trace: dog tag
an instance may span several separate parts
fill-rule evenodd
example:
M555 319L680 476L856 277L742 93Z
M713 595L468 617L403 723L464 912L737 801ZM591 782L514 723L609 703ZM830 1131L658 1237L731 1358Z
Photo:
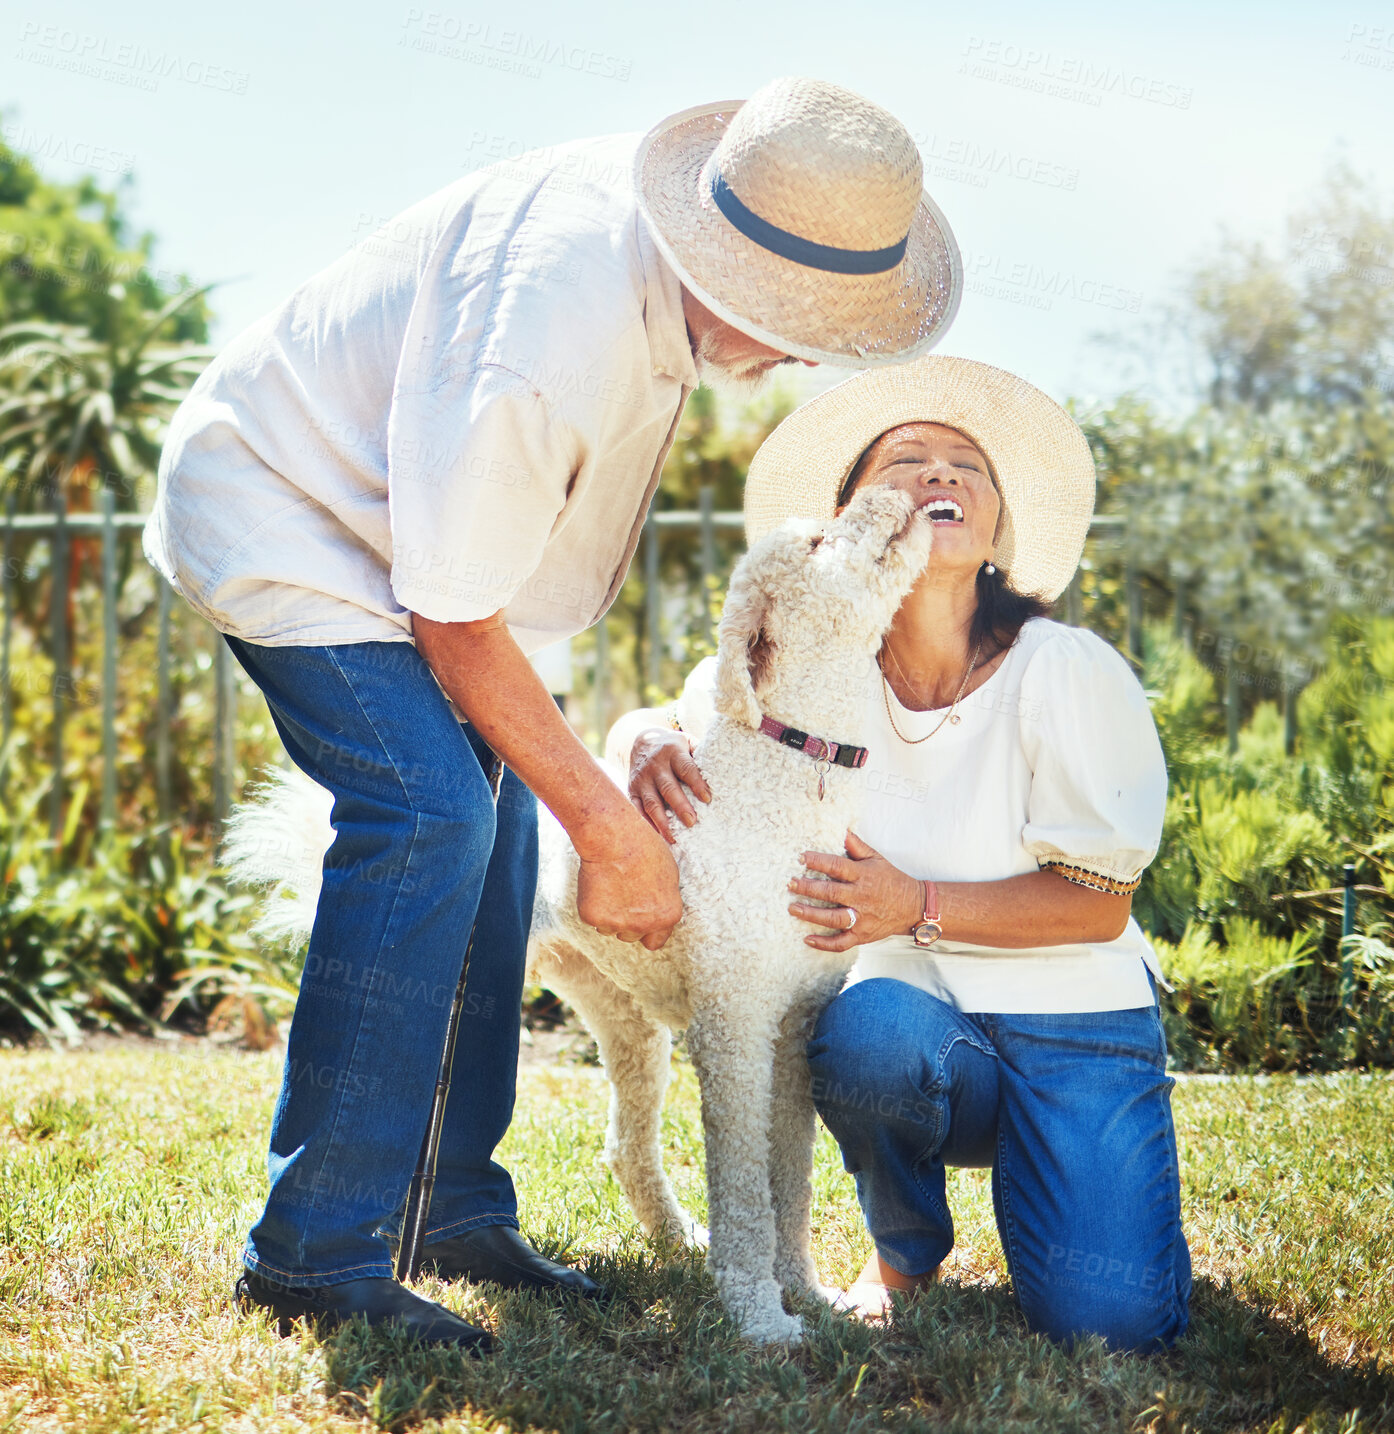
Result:
M818 760L815 764L815 768L818 773L818 793L820 801L823 800L825 791L825 776L830 764L825 758Z

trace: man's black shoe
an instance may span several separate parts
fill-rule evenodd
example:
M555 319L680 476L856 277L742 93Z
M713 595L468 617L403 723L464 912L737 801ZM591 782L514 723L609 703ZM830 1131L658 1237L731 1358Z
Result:
M422 1343L458 1345L473 1352L488 1353L495 1347L493 1337L442 1306L418 1296L391 1278L382 1277L361 1279L319 1287L296 1286L246 1270L236 1282L235 1295L241 1309L266 1308L277 1317L280 1334L289 1334L294 1321L302 1318L329 1330L359 1316L371 1326L395 1321Z
M559 1290L590 1298L603 1298L603 1288L581 1271L545 1258L513 1227L497 1224L481 1227L461 1235L429 1243L422 1250L421 1270L445 1280L463 1279L472 1282L490 1282L509 1289Z

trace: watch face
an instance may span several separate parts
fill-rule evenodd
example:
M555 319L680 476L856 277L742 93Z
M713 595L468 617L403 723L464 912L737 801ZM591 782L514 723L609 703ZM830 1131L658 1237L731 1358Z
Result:
M926 947L933 945L942 935L942 929L938 922L931 920L924 920L913 927L911 933L917 946Z

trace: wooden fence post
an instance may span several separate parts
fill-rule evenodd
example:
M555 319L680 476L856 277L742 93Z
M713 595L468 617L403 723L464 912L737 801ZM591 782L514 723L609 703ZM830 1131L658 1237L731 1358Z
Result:
M53 497L54 523L50 554L52 655L53 669L52 702L52 782L49 799L49 821L51 838L57 844L62 839L64 810L64 727L66 716L65 695L70 676L69 638L67 620L69 553L65 495L59 486Z
M170 670L170 589L163 577L157 574L157 696L155 720L155 751L154 756L157 818L161 828L159 844L161 854L167 866L170 854L168 825L172 815L172 793L171 776L172 754L171 740L172 702Z
M235 706L236 694L234 660L231 650L220 633L215 631L214 675L215 679L215 711L213 765L213 803L218 837L220 840L232 805L235 762Z
M641 696L641 703L646 705L655 699L661 683L661 597L659 589L659 541L658 526L650 519L645 526L644 540L646 627L646 654L645 689Z
M1125 586L1128 648L1131 656L1140 665L1143 658L1143 610L1141 586L1137 571L1130 557L1125 562Z
M100 827L108 831L115 825L117 792L116 759L117 643L118 639L117 604L117 564L115 514L115 492L109 487L104 487L101 494L101 565L103 612L102 750L103 761Z
M712 484L704 484L699 491L700 537L700 572L701 576L700 629L703 644L709 648L713 642L712 604L716 567L713 514L714 490Z
M593 673L593 688L594 720L598 742L603 744L608 727L610 668L608 615L603 615L596 626L595 643L595 657Z
M0 795L4 792L7 783L9 764L9 744L13 726L11 655L12 624L14 589L13 523L16 507L16 497L10 493L5 502L5 526L3 538L3 569L0 573L0 591L3 595L3 615L0 630L0 737Z
M1342 919L1338 994L1342 1023L1347 1024L1350 1018L1350 1008L1354 992L1354 959L1350 939L1355 931L1356 897L1356 863L1348 862L1343 865Z
M1082 625L1082 586L1080 573L1077 568L1065 590L1066 621L1069 626L1076 627Z

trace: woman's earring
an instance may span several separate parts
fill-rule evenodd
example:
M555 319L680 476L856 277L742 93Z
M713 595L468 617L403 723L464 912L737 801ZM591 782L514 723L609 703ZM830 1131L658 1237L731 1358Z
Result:
M985 572L990 576L995 574L997 570L994 563L990 561L987 561L984 566Z

